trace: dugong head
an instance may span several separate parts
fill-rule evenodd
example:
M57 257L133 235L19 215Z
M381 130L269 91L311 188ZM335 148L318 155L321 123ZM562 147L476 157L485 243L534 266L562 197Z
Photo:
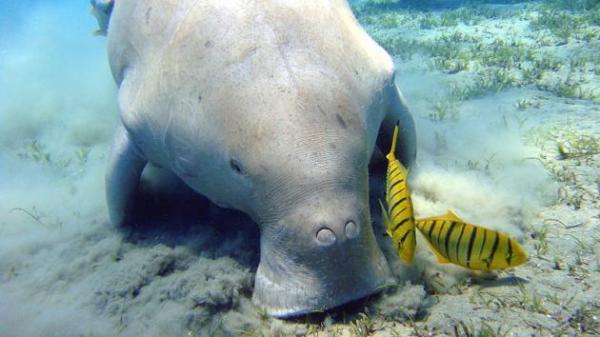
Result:
M389 273L389 267L376 242L373 232L369 207L368 164L374 145L378 127L370 127L370 122L348 97L345 104L336 103L328 104L322 99L307 100L302 104L279 104L269 107L268 114L255 110L252 104L246 105L244 113L232 118L230 114L215 114L214 122L220 134L219 145L223 150L215 162L221 167L211 174L215 187L205 194L215 202L247 212L259 225L261 230L261 256L255 280L254 301L265 309L272 316L283 317L325 310L371 294L385 286ZM202 182L204 189L209 182Z
M359 144L358 139L366 140L365 132L340 131L337 136L333 130L317 132L314 127L310 134L302 136L291 133L291 137L282 143L281 152L285 153L285 144L290 145L287 152L278 161L262 165L262 180L255 188L254 195L257 203L251 212L261 225L261 258L255 281L254 300L276 316L292 315L327 309L370 294L383 287L388 274L388 266L378 247L372 230L368 196L368 159L365 145Z

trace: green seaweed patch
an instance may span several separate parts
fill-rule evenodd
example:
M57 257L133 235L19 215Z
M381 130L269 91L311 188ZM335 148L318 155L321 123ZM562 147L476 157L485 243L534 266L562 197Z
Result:
M539 5L530 5L527 10L537 10L537 14L519 16L520 20L528 20L532 31L521 34L514 30L514 36L495 33L489 37L482 38L480 30L448 28L455 20L468 21L471 15L480 19L494 14L485 12L492 6L466 7L461 9L420 13L403 9L392 13L378 15L383 19L379 23L376 17L371 17L373 26L369 29L375 40L391 54L403 61L410 61L416 55L420 55L425 59L417 67L426 66L450 75L470 71L475 73L473 82L454 84L451 96L454 100L465 100L479 97L511 88L531 85L560 97L590 100L597 100L600 96L595 79L600 73L600 43L595 41L600 37L600 28L594 22L600 22L600 9L576 12ZM406 34L406 31L418 30L424 27L430 28L443 27L431 34ZM505 31L511 27L507 24L496 26ZM516 10L506 12L517 14Z
M594 136L588 135L570 133L567 137L557 142L557 150L559 154L559 159L563 160L568 159L574 159L586 157L590 157L595 155L600 154L600 138Z
M44 145L36 139L35 139L25 142L23 149L17 155L20 159L25 160L31 160L37 163L48 164L52 163L51 155L46 149Z
M456 82L451 85L451 98L457 101L463 101L482 97L490 93L497 93L506 89L516 86L518 82L515 76L508 70L500 68L495 69L486 69L478 74L473 82L465 84L462 82Z
M586 26L586 23L583 17L579 15L569 13L564 11L550 10L541 10L536 18L529 22L532 30L536 31L546 29L556 36L561 39L561 43L568 43L572 37L578 34L581 34Z
M538 89L548 91L559 97L568 98L588 100L595 100L600 98L600 94L596 88L591 87L587 87L575 80L572 75L570 75L563 79L559 79L550 84L546 84L542 83L538 84Z
M454 337L502 337L510 335L508 331L504 332L502 330L502 325L495 328L489 324L485 322L481 322L479 327L477 327L471 322L460 321L452 327L454 332Z
M585 11L600 8L600 2L597 0L544 0L543 5L548 8L555 9L561 9L573 11Z
M451 121L458 119L459 112L456 106L456 103L446 99L434 103L427 117L431 120L436 122L440 122Z

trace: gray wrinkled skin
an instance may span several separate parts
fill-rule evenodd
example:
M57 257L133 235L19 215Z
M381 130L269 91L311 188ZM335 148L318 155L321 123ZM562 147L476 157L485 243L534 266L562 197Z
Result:
M392 60L360 27L346 2L339 0L301 1L277 0L116 0L108 28L109 63L119 87L119 105L122 123L116 134L106 177L107 197L111 221L117 225L126 222L142 169L149 163L169 170L194 190L222 206L241 210L253 218L261 228L261 257L255 281L254 301L273 316L284 317L328 309L373 293L384 287L390 270L374 238L368 200L368 166L377 142L387 147L395 122L400 119L401 135L397 156L407 165L415 159L414 123L393 81L394 73Z

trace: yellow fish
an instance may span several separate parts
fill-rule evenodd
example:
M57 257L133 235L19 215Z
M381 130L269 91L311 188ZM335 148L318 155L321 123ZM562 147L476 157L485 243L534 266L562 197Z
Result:
M394 130L391 148L387 155L388 163L386 178L386 195L385 200L388 207L386 209L380 199L379 202L382 210L382 214L386 228L386 232L392 239L396 245L400 258L406 265L410 265L414 259L416 243L415 224L413 209L408 186L407 179L408 171L394 155L397 139L399 129L397 124Z
M517 241L502 233L465 222L449 210L447 215L424 218L416 221L416 226L426 239L440 263L453 263L472 270L488 271L508 268L517 266L527 261L527 255Z

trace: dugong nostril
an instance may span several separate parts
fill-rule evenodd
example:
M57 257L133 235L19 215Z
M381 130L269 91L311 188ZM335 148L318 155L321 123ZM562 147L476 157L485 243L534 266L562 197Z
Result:
M332 245L336 240L336 238L334 232L330 229L326 227L319 229L316 235L316 238L319 244L326 246Z
M357 224L353 221L351 220L347 222L345 226L345 234L347 238L352 239L358 236L359 232L359 228Z

